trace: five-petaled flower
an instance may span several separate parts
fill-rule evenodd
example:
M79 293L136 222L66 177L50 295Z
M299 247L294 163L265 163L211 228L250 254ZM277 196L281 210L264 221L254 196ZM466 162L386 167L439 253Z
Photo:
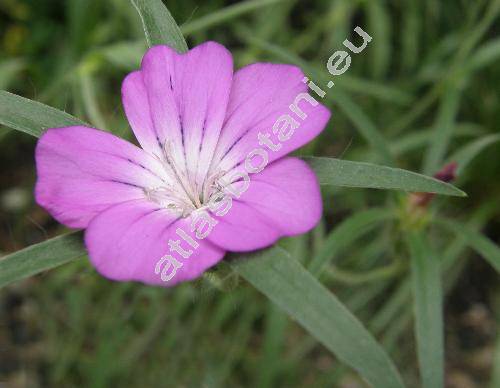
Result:
M271 245L281 237L304 233L314 227L320 218L322 205L318 182L313 172L302 160L285 156L322 132L331 114L326 108L312 99L296 99L307 91L303 73L295 66L264 63L251 64L233 73L232 55L220 44L207 42L181 55L166 46L154 46L144 55L140 70L127 75L122 86L122 97L126 116L142 149L107 132L82 126L48 129L39 140L36 150L37 178L35 198L55 219L71 228L85 228L85 242L91 262L102 275L113 280L131 280L158 285L171 285L195 278L222 259L226 251L251 251ZM251 182L237 196L229 197L230 185L244 184L245 164L258 163L247 158L257 149L266 150L266 167L251 175ZM176 276L166 284L155 270L159 261L173 249L181 255L182 267L176 268ZM293 104L300 115L290 120L284 120Z

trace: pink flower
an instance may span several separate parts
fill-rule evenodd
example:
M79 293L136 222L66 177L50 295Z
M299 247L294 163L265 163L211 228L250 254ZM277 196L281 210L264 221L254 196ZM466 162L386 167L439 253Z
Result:
M318 182L312 170L301 160L284 156L318 136L330 117L329 111L309 95L300 69L287 65L260 63L249 65L233 73L232 55L222 46L213 42L207 42L181 55L166 46L154 46L144 56L140 70L127 75L122 86L122 96L126 115L141 148L104 131L81 126L49 129L41 137L36 148L37 180L35 192L36 201L61 223L72 228L85 228L85 242L91 262L100 273L110 279L122 281L132 280L151 284L169 286L195 278L222 259L226 251L251 251L271 245L281 237L304 233L314 227L320 218L322 206Z

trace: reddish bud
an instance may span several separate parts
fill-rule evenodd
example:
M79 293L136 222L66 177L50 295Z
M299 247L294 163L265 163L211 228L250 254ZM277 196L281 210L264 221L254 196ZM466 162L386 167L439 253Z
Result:
M450 182L456 179L456 170L459 165L455 162L450 162L434 175L434 179L435 178L444 182ZM428 205L435 195L436 194L430 193L414 193L410 195L410 202L413 207L425 207Z

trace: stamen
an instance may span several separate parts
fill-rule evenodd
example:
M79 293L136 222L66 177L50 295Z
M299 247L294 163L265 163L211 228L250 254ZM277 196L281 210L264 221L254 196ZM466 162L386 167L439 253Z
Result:
M166 172L170 178L171 182L159 187L144 188L145 198L154 202L165 208L170 210L183 217L186 217L194 211L206 208L210 199L225 188L221 184L220 179L227 173L224 171L217 171L202 182L201 187L195 182L191 182L189 178L189 171L182 168L175 160L172 150L172 143L167 139L163 145L162 149L163 155L153 155L164 167Z
M222 178L226 173L226 172L222 170L216 172L209 177L209 178L204 181L203 186L203 193L202 197L204 202L207 202L211 197L214 193L214 189L216 193L217 192L221 191L225 188L220 184L220 178Z
M163 151L165 159L168 164L171 168L177 180L184 190L184 191L195 207L200 207L201 203L199 198L196 194L196 191L189 182L187 175L187 170L185 175L183 174L176 164L171 151L171 143L167 138L163 145Z
M159 187L151 189L149 188L144 188L144 192L147 199L160 205L172 211L180 216L184 218L188 216L192 211L197 209L188 202L183 197L179 197L177 192L171 190L165 187Z

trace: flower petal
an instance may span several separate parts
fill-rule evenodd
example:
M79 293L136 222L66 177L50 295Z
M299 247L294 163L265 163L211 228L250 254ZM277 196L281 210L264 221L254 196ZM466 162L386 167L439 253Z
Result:
M318 180L314 173L305 162L296 158L284 158L272 163L261 172L252 176L248 188L239 199L233 199L231 208L225 215L213 217L218 221L208 239L218 246L231 251L250 251L268 246L275 242L279 237L301 234L310 230L320 221L322 209L322 203Z
M206 42L181 55L167 46L156 46L148 50L143 59L141 71L132 73L125 79L122 88L123 103L127 116L137 138L145 150L161 157L166 140L170 144L168 149L177 165L187 169L190 180L201 185L208 171L219 136L225 115L231 87L233 69L232 56L223 46L214 42Z
M143 188L164 184L166 178L160 163L136 146L109 133L91 128L77 126L47 130L38 141L35 154L37 171L37 179L35 191L36 202L49 211L53 217L63 224L76 228L84 228L94 216L113 204L145 196Z
M148 284L155 285L170 286L199 277L205 270L214 265L223 258L225 251L204 240L196 240L190 229L190 219L179 218L164 208L160 208L152 202L141 200L135 200L113 206L97 216L91 221L85 233L85 243L89 253L90 260L99 273L112 280L125 281L138 281ZM169 240L179 240L182 250L187 253L191 251L191 256L184 258L178 253L172 252L169 246ZM200 245L194 249L176 233L177 228L181 229ZM165 261L166 255L171 255L172 261ZM183 264L179 269L175 267L174 262ZM164 276L171 276L170 280L162 279L162 271Z
M296 66L265 63L257 63L244 67L235 73L225 122L221 134L212 165L212 169L220 169L229 171L242 162L251 151L258 148L263 148L269 151L269 162L276 160L309 142L323 130L330 117L330 111L318 102L319 97L305 94L307 87L303 81L304 75L300 69ZM269 139L278 149L272 151L264 145L259 144L258 132L270 135ZM296 106L301 110L302 118L289 107L296 102ZM309 100L304 98L309 95Z

